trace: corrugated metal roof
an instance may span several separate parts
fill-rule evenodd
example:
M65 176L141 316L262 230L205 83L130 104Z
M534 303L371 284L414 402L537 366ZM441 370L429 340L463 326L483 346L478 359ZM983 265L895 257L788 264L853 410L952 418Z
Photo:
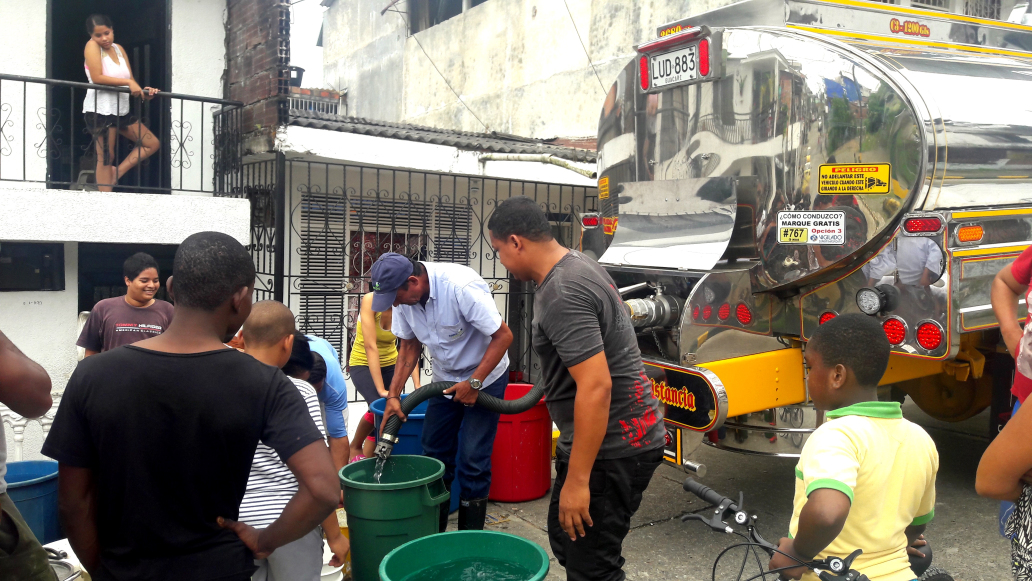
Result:
M450 146L468 150L520 154L550 154L563 159L593 164L596 160L596 151L552 145L553 140L539 140L495 132L479 133L441 129L424 126L396 123L292 109L290 113L290 125L398 139Z

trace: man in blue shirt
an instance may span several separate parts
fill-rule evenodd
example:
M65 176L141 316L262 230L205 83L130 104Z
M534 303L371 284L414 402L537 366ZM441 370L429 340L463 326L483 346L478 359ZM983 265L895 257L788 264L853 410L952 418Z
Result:
M318 392L319 399L325 410L325 426L332 458L335 466L338 471L348 463L350 451L347 422L349 413L348 406L348 388L340 364L338 352L329 342L314 335L307 335L311 351L320 354L326 363L326 375L323 388Z
M433 381L456 381L454 386L445 392L449 396L431 398L425 415L422 436L424 453L445 463L444 485L450 489L454 477L458 477L460 492L459 530L483 530L491 473L491 458L499 414L473 406L481 389L494 397L503 398L508 381L508 349L512 341L512 333L502 319L486 282L472 269L458 264L417 262L395 253L386 253L372 266L373 310L382 313L393 306L392 332L400 339L399 353L385 408L384 423L392 415L403 417L399 398L418 361L425 344L433 360ZM441 531L446 528L448 509L442 506Z

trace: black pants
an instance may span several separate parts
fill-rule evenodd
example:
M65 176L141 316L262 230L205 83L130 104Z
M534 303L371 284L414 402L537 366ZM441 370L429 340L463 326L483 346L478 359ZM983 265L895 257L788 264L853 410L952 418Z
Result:
M352 381L358 391L366 401L368 405L380 398L370 371L368 366L350 366L349 371ZM384 388L389 390L392 381L394 376L395 365L381 367L381 372Z
M568 581L622 581L626 578L623 571L622 542L629 531L631 517L638 509L644 492L663 457L663 448L629 457L609 460L595 460L589 479L590 500L589 511L593 527L585 527L586 536L573 542L559 524L559 503L561 491L568 473L569 456L560 450L556 453L556 477L552 492L547 522L551 548L559 563L565 567Z

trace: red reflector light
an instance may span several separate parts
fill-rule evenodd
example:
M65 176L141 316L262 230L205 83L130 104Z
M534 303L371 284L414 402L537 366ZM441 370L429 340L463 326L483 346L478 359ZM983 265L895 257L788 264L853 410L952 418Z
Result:
M598 216L583 216L582 219L582 226L587 227L598 227L600 220Z
M709 42L707 39L703 39L698 46L699 70L701 76L708 76L710 72L710 65Z
M751 323L752 317L751 312L748 307L745 303L739 303L736 308L736 316L739 322L743 325L747 325Z
M939 326L931 322L927 322L920 325L917 329L916 336L918 344L923 348L927 350L934 350L941 346L943 339L943 333Z
M890 318L883 323L883 329L890 344L895 345L900 345L905 341L906 335L906 327L903 322L898 319Z
M693 319L698 320L700 315L700 307L696 305L693 309L692 314L693 312Z
M920 218L911 218L904 221L904 230L909 233L920 233L937 232L942 228L942 223L939 218L931 217L924 217Z
M647 91L650 87L649 60L649 56L641 56L639 61L640 75L640 86L643 91Z
M702 316L703 318L708 320L712 315L712 308L709 304L703 308Z
M718 318L721 320L725 320L729 318L730 314L730 307L728 303L725 303L719 307L718 314Z
M820 315L819 320L819 326L834 318L837 316L837 313L831 311L827 311Z

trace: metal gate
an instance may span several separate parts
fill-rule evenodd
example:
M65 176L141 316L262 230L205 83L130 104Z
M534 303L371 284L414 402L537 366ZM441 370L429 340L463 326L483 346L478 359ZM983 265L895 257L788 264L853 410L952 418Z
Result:
M577 247L580 234L579 213L596 211L596 188L380 168L336 163L288 160L280 154L267 159L249 161L243 165L243 186L235 195L252 200L252 251L258 273L256 299L279 299L296 312L300 331L324 338L336 347L346 365L358 318L361 297L370 290L369 269L382 252L397 252L425 261L460 263L477 270L489 285L502 315L514 333L514 341L510 351L510 378L515 381L533 381L539 369L530 344L533 296L531 284L514 281L493 254L486 225L495 206L509 197L524 195L536 200L550 217L555 237L566 246ZM428 381L433 361L425 356L421 370Z

